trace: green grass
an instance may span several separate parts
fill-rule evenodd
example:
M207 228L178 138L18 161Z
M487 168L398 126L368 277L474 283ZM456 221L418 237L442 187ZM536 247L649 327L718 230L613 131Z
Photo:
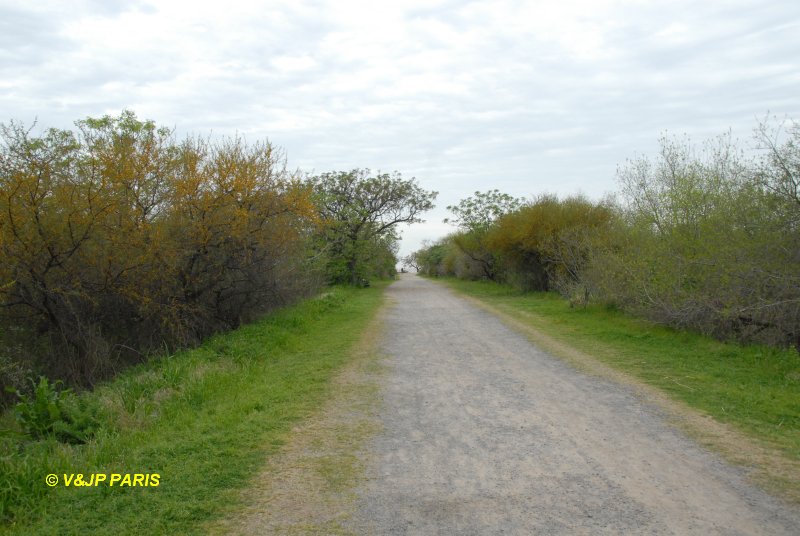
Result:
M782 350L764 346L724 343L702 335L665 328L598 305L591 305L585 308L570 308L567 302L555 294L541 293L521 293L508 286L493 283L446 279L446 283L454 289L473 297L534 326L548 335L666 392L673 397L776 448L791 460L800 461L800 357L796 350Z
M235 331L211 338L201 346L127 371L113 381L81 396L91 397L102 407L102 431L86 445L66 445L52 441L26 441L8 431L0 437L0 531L15 534L125 534L130 533L185 534L201 533L203 524L235 508L241 490L264 464L267 456L280 448L293 423L311 414L326 398L332 376L353 356L351 351L380 303L385 282L366 289L333 289L322 296L278 312ZM159 473L159 487L97 488L46 487L45 476L51 473ZM10 414L0 419L0 429L14 427Z

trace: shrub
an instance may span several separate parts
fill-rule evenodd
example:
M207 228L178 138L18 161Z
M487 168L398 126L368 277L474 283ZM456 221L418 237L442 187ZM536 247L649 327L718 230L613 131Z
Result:
M760 162L746 158L727 134L696 147L687 139L662 138L661 150L655 159L642 157L629 161L619 171L624 203L621 221L605 248L596 252L592 271L587 275L606 298L635 313L667 325L695 330L718 337L800 347L800 200L800 130L796 126L774 132L763 126L757 132L764 151ZM778 134L785 136L787 141L778 142Z
M87 442L94 434L98 426L98 408L84 397L78 397L69 389L60 389L61 381L51 383L42 375L37 383L32 381L32 391L30 395L16 391L19 401L14 408L14 417L25 433L35 440L53 438L66 443L79 444Z
M506 280L525 290L556 290L566 296L572 294L576 283L581 280L582 272L587 264L594 243L607 232L608 227L614 216L612 208L603 203L596 203L578 195L562 199L549 195L544 195L499 219L489 232L486 242L489 248L502 263Z
M176 140L171 132L125 111L121 116L77 121L77 131L50 129L38 137L18 124L0 125L0 336L1 352L15 361L14 367L0 361L0 375L11 377L17 368L64 379L68 384L89 386L156 351L195 344L211 333L231 328L315 290L315 278L310 239L318 224L310 187L286 171L282 153L268 143L248 144L236 137L213 144L201 139ZM11 352L9 335L14 335L25 348Z

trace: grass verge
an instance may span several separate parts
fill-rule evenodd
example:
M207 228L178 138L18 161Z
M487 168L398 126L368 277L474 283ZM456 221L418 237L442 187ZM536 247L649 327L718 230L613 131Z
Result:
M145 533L180 534L202 533L204 524L220 516L241 500L240 492L260 470L268 456L278 451L296 422L313 414L329 395L332 377L354 356L352 350L380 304L385 283L366 289L333 289L323 295L268 316L261 321L206 341L202 346L127 371L112 382L82 396L90 397L101 407L102 427L96 438L84 445L65 445L51 440L30 442L6 432L0 440L0 529L12 534L69 534L86 532L94 534ZM159 473L159 487L64 487L62 475L77 473ZM44 480L51 473L62 478L58 486L49 489ZM9 415L4 415L0 428L13 428Z
M318 412L296 425L279 453L270 457L264 468L242 492L242 498L225 517L208 524L208 534L338 535L347 536L364 533L354 526L357 507L357 486L365 479L365 469L369 456L367 441L381 430L378 414L381 406L380 381L385 372L382 357L378 351L378 342L384 326L383 315L379 313L362 334L362 338L352 351L353 357L331 382L330 394Z
M681 415L678 419L692 435L718 450L735 463L749 467L753 476L761 485L800 504L800 355L794 350L783 350L762 346L725 343L698 334L673 330L597 305L573 309L557 295L544 293L522 293L508 286L495 283L445 279L447 285L521 325L529 336L554 354L564 357L580 368L607 376L622 372L629 382L654 387L682 406L695 409L712 419ZM593 360L610 367L612 372L601 371ZM673 415L683 413L673 405L670 410Z

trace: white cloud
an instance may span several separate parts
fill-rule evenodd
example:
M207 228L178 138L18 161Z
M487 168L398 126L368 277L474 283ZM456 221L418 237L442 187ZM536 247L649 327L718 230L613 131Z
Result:
M581 190L596 197L614 188L615 165L634 153L652 152L660 131L689 132L699 139L732 128L743 138L766 111L800 117L799 87L800 3L747 0L655 3L636 0L525 2L514 0L414 0L382 4L364 0L301 0L293 2L141 1L28 2L0 0L0 122L14 118L68 128L75 119L129 109L185 133L246 134L249 139L268 138L287 149L290 165L319 172L357 167L400 171L441 192L438 209L427 218L434 223L409 229L404 251L416 246L424 234L437 238L446 206L479 189L497 188L522 197L544 191L566 193Z

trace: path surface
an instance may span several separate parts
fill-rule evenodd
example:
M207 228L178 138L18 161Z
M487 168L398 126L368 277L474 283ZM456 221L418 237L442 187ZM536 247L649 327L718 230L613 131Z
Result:
M437 535L540 534L800 534L800 513L747 484L740 470L732 468L670 427L656 409L637 398L629 388L578 372L541 351L493 317L439 285L408 274L388 290L391 300L383 349L389 358L381 419L385 430L373 440L366 484L359 490L359 511L351 526L356 533Z

